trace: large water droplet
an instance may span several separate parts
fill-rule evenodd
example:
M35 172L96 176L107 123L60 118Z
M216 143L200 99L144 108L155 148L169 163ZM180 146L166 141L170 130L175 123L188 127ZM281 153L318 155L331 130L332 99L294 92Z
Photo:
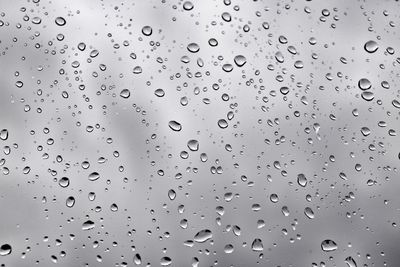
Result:
M8 244L3 244L2 246L1 244L0 251L0 256L5 256L11 254L12 250L12 247Z
M171 129L174 131L181 131L182 129L182 127L180 123L174 120L170 120L172 121L169 121L168 125L170 128Z
M358 83L358 87L362 90L367 90L371 88L371 86L372 86L370 81L366 78L361 78Z
M353 257L350 256L345 259L345 263L346 263L348 267L357 267L356 261L355 261Z
M303 187L305 187L307 184L307 179L304 174L298 174L297 179L298 184Z
M100 178L100 176L98 172L91 172L93 173L89 174L88 179L91 181L95 181Z
M90 230L94 228L95 227L95 223L93 222L94 221L89 220L85 221L82 225L82 230Z
M57 17L55 20L56 25L60 26L64 26L66 24L66 20L62 17Z
M334 251L338 248L336 243L333 240L327 239L321 242L321 249L326 252L329 252Z
M223 129L227 128L228 126L228 124L226 120L225 119L221 119L217 121L219 122L217 123L220 128Z
M364 100L368 101L372 101L374 98L374 94L372 92L368 91L363 91L361 95Z
M188 51L192 53L197 53L200 49L199 45L196 43L190 43L187 47Z
M367 51L369 53L373 53L377 51L379 47L377 43L375 41L371 40L367 42L366 42L364 46L365 51Z
M172 262L171 258L169 257L163 257L162 259L161 257L160 264L162 266L169 266Z
M208 240L212 238L212 233L209 229L205 229L200 231L194 236L194 241L200 243L206 242Z
M189 11L193 9L194 7L193 3L189 1L185 1L183 4L183 9L187 11Z
M152 33L152 28L149 26L144 26L142 29L142 34L146 36L150 36Z
M239 67L241 67L245 65L247 61L245 57L242 55L238 55L234 57L234 63Z
M168 196L170 200L174 200L176 197L176 192L172 189L171 188L168 192Z
M304 213L306 216L307 217L310 219L313 219L315 217L314 214L313 210L309 207L306 207L304 211Z
M123 89L122 91L121 89L120 95L121 97L126 99L130 97L130 90L128 89Z
M263 244L261 239L257 238L255 239L254 239L251 246L252 250L258 252L263 251Z
M0 131L0 139L4 141L8 139L9 134L7 129L4 129Z
M187 144L187 147L192 151L198 151L199 147L199 142L197 140L191 139L193 140L189 140Z

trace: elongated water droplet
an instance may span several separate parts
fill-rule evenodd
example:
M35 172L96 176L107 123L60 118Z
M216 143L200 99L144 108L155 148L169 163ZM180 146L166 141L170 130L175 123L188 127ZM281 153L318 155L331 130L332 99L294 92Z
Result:
M94 228L95 227L95 223L93 221L89 220L85 221L82 225L82 230L90 230Z
M345 259L345 263L347 264L347 267L357 267L356 261L355 261L353 257L350 256Z
M7 129L4 129L0 131L0 139L4 141L8 139L9 134Z
M206 242L208 240L212 238L212 233L209 229L205 229L200 231L194 236L194 241L200 243Z
M172 120L173 121L169 121L168 125L170 128L171 129L174 131L181 131L182 129L182 127L180 123L176 121Z
M98 172L91 172L93 173L89 174L88 179L91 181L95 181L100 178L100 176Z
M305 187L307 184L307 179L304 174L298 174L297 179L298 184L303 187Z

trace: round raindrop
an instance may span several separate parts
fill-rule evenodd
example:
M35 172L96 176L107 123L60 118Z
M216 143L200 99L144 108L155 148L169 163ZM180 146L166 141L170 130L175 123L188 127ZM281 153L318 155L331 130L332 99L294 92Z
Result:
M370 81L366 78L361 78L358 83L358 87L362 90L367 90L371 88L371 86L372 86Z
M5 256L11 254L12 250L12 247L8 244L3 244L2 246L1 244L0 251L0 256Z
M364 46L365 51L369 53L373 53L377 51L379 47L377 43L375 41L371 40L367 42L366 42Z
M152 28L149 26L144 26L142 29L142 34L146 36L150 36L152 33Z
M194 7L193 3L190 1L185 1L183 4L183 9L187 11L189 11L193 9Z

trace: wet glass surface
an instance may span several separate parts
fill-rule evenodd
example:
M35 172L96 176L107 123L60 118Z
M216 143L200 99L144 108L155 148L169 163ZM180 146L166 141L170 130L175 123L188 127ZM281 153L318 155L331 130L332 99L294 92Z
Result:
M399 179L400 145L399 45L400 4L396 1L276 1L222 0L187 1L169 0L130 1L98 0L0 0L0 215L0 267L39 266L185 266L200 267L219 266L324 267L399 266L400 183Z

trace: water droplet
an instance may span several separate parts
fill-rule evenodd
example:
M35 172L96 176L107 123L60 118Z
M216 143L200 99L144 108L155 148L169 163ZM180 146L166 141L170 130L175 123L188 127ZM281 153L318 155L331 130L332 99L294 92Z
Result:
M392 102L392 104L395 108L399 108L400 110L400 102L398 100L394 99Z
M362 135L366 137L366 136L370 135L371 132L369 128L367 127L362 127L361 130Z
M208 240L212 238L212 233L209 229L205 229L200 231L194 236L194 241L200 243L206 242Z
M165 95L165 91L164 90L159 88L160 89L156 89L154 92L154 94L158 97L163 97Z
M357 267L356 261L355 261L353 257L350 256L345 259L345 263L346 263L348 267Z
M222 69L226 72L231 72L233 69L233 65L228 63L226 65L225 63L222 67Z
M121 89L120 95L121 97L126 99L130 97L130 90L128 89L123 89L122 91Z
M230 13L226 12L223 12L221 16L224 21L229 22L231 21L231 17Z
M281 87L280 90L281 94L286 95L289 93L289 88L285 86L283 87Z
M114 203L113 202L110 206L110 210L113 212L117 212L118 210L118 205Z
M82 225L82 230L90 230L94 228L95 227L95 223L93 221L89 220L85 221Z
M361 78L358 83L358 87L362 90L367 90L371 88L371 86L372 86L370 81L366 78Z
M181 131L182 129L182 127L180 123L176 121L172 120L173 121L169 121L168 125L170 128L171 129L174 131Z
M86 48L86 44L82 42L77 45L79 46L77 46L80 51L84 51Z
M271 194L270 197L270 201L273 203L277 203L279 200L279 198L277 194Z
M100 178L100 176L98 172L91 172L93 173L89 174L88 179L91 181L95 181Z
M194 7L193 3L189 1L185 1L183 4L183 9L187 11L189 11L193 9Z
M247 61L247 59L242 55L238 55L234 57L234 63L239 67L241 67L245 65Z
M172 262L171 258L169 257L163 257L162 259L161 257L160 264L162 266L169 266Z
M72 196L71 196L67 198L66 201L66 206L70 208L72 208L74 206L75 202L75 198Z
M258 252L263 251L263 244L261 239L257 238L255 239L254 239L251 246L252 250Z
M8 139L9 134L7 129L4 129L0 131L0 139L4 141Z
M140 254L136 253L133 258L133 263L134 261L135 265L140 265L142 262Z
M56 25L60 26L64 26L66 24L66 20L62 17L57 17L55 20Z
M223 129L227 128L228 126L228 124L226 120L225 119L221 119L217 121L219 122L217 123L220 128Z
M338 248L336 243L333 240L327 239L321 242L321 249L326 252L329 252L334 251Z
M197 53L200 49L199 45L196 43L190 43L187 47L188 51L192 53Z
M40 17L35 17L33 18L32 19L32 23L35 24L40 24L42 21Z
M68 187L70 183L70 182L69 178L66 177L62 177L59 181L59 185L64 188Z
M226 246L225 244L224 251L226 254L230 254L233 253L234 249L234 246L231 244L227 244Z
M366 42L364 46L365 51L367 51L369 53L373 53L377 51L379 47L378 48L378 44L375 41L371 40L367 42Z
M304 213L306 216L307 217L310 219L314 219L315 215L314 217L314 213L313 211L310 207L306 207L304 211Z
M361 95L364 100L368 101L372 101L374 98L374 94L372 92L368 91L363 91Z
M307 179L304 174L298 174L297 179L298 184L303 187L305 187L307 184Z
M171 188L168 192L168 196L170 200L174 200L176 197L176 192L172 189Z
M199 142L197 140L191 139L193 140L189 140L187 144L187 147L192 151L198 151L199 147Z
M12 247L8 244L3 244L2 246L1 244L0 251L0 256L5 256L11 254L12 250Z
M142 29L142 34L146 36L150 36L152 33L152 28L149 26L144 26Z

